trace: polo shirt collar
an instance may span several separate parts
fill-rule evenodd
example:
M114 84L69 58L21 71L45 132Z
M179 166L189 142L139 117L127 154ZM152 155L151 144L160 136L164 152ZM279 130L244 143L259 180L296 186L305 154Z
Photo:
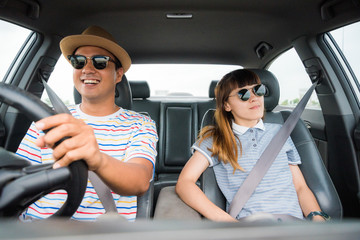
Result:
M250 128L248 127L243 126L236 124L233 120L232 124L232 128L234 132L235 133L241 135L242 135ZM261 118L259 121L253 128L257 128L261 130L265 130L265 127L263 122Z

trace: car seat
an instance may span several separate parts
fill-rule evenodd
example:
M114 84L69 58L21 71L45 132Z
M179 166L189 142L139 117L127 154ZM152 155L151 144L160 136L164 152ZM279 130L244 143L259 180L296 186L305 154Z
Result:
M132 109L132 96L130 86L128 81L125 75L123 75L122 79L123 80L116 84L115 97L115 104L125 109ZM153 201L154 185L152 180L148 190L144 195L137 197L137 219L142 218L149 218L152 216L153 206ZM74 99L76 104L81 103L81 96L78 91L74 87Z
M327 171L310 132L305 125L302 120L299 120L292 133L291 137L300 155L302 162L299 166L309 187L313 192L319 203L321 209L333 218L342 218L342 206L339 197ZM278 123L283 124L291 112L286 110L275 112L273 110L278 104L280 94L278 81L272 73L263 69L248 69L254 72L260 77L261 81L267 88L267 92L264 98L265 112L266 110L264 122L273 123ZM226 201L219 188L215 179L213 168L209 168L201 175L201 188L209 199L218 206L225 210L226 206ZM214 114L215 110L211 108L204 116L201 127L211 124L214 120Z

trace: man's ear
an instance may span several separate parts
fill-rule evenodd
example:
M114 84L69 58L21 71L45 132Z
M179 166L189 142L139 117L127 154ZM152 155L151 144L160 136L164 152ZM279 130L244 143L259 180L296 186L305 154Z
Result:
M124 71L122 67L121 67L117 69L116 72L116 83L117 83L121 82L124 72Z

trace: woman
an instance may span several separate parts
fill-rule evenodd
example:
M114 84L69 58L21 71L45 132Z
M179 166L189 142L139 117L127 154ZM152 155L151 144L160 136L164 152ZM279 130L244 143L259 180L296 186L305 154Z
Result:
M236 221L241 218L257 213L264 212L274 214L287 214L301 219L305 216L311 216L313 220L323 221L322 213L315 197L308 187L298 165L302 161L290 137L287 140L273 164L239 214L234 218L211 202L196 184L199 177L209 166L214 168L217 182L227 201L227 208L233 199L237 191L273 137L282 126L278 124L263 123L265 86L261 85L259 77L250 70L242 69L231 72L224 76L215 89L216 102L215 121L214 126L208 126L201 130L198 141L192 147L194 153L185 166L180 175L176 188L177 193L183 201L207 218L216 221Z

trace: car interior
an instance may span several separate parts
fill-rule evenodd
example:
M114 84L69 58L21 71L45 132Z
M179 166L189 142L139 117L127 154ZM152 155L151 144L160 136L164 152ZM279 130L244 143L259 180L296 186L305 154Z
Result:
M103 237L124 237L140 238L152 236L156 239L225 239L302 239L306 238L323 239L358 239L360 235L360 168L359 164L360 142L359 126L360 104L359 63L346 58L349 51L357 57L360 52L358 46L338 43L331 33L346 26L357 26L355 35L347 35L349 30L343 31L340 39L360 37L360 2L356 0L269 1L263 0L256 1L180 0L167 1L161 0L150 2L143 0L74 1L9 0L0 2L0 21L27 29L31 32L4 70L0 69L2 80L0 90L0 239L14 239L66 237L72 239ZM251 70L257 74L266 88L265 101L265 122L284 124L295 105L283 105L282 92L289 91L296 74L288 70L292 66L283 64L275 71L274 65L282 55L292 49L307 77L301 79L301 89L319 80L315 90L318 101L318 108L307 107L290 135L302 159L300 168L308 185L316 197L322 209L333 219L325 223L263 221L234 223L210 222L184 203L174 191L181 170L192 155L191 147L197 139L200 129L214 122L215 100L215 87L222 76L214 76L202 86L207 95L200 96L189 93L197 84L185 80L182 84L185 90L156 96L157 87L149 79L161 77L146 75L142 78L132 78L131 73L125 74L116 87L115 103L120 107L138 112L151 118L155 122L158 136L156 161L153 179L146 194L138 197L137 221L131 223L115 218L102 219L95 223L85 223L67 220L80 203L87 178L82 165L67 168L59 175L45 173L49 166L31 168L27 162L14 155L31 122L56 113L53 109L41 101L44 90L43 80L49 83L52 74L62 58L59 43L63 37L80 33L89 25L98 25L108 30L131 57L133 65L152 64L195 64L234 65ZM32 223L21 223L16 219L23 208L59 187L67 189L69 197L59 216ZM217 184L213 169L208 167L196 183L210 200L222 209L226 209L226 201ZM71 96L75 104L81 103L81 96L73 86ZM165 80L170 82L178 72L172 72ZM3 46L4 58L8 58L5 44L0 41ZM287 73L281 82L279 70ZM5 27L0 26L0 32L6 36ZM54 177L54 183L48 184L49 176Z

